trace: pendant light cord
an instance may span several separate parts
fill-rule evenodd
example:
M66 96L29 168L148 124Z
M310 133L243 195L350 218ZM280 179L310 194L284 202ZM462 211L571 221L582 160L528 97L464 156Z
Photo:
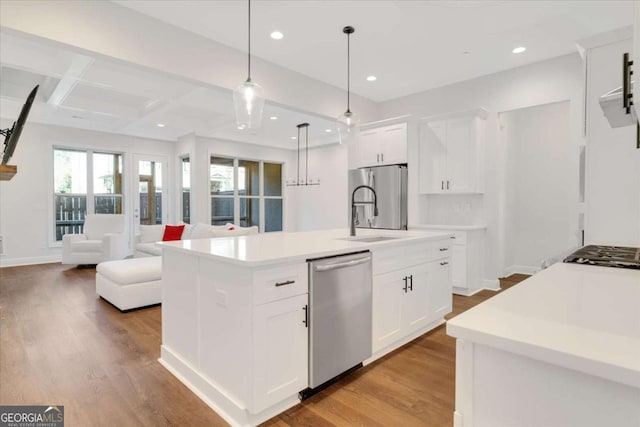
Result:
M251 81L251 76L250 78L251 70L251 0L248 0L248 75L247 82Z
M300 185L300 127L298 127L297 130L297 146L298 144L297 153L297 179L296 184Z
M347 77L347 89L348 87L347 96L347 112L350 112L350 34L347 34L348 41L347 42L348 46L347 53L347 70L348 68Z

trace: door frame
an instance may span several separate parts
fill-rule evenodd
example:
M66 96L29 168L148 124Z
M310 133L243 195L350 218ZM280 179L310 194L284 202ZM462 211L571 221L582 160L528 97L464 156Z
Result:
M147 154L133 154L132 165L131 193L132 197L132 207L130 211L130 219L131 229L134 237L133 241L135 246L135 237L139 232L139 222L140 202L139 185L140 181L139 164L140 161L149 161L161 164L162 170L162 214L162 224L168 223L170 217L168 211L170 194L169 187L169 179L168 160L167 156Z

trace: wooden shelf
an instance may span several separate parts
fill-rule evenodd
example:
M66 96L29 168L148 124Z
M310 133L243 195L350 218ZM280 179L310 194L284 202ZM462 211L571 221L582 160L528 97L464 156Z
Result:
M13 165L0 165L0 181L8 181L12 179L17 172L17 166Z

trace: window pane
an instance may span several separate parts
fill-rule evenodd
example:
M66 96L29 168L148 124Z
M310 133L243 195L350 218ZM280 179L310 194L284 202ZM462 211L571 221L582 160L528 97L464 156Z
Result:
M211 210L212 214L211 223L213 225L224 225L229 222L233 223L234 219L234 198L211 197Z
M189 157L183 157L181 162L182 172L182 218L183 222L189 224L190 222L190 161Z
M138 168L139 174L138 179L139 195L140 199L139 203L140 209L139 215L140 225L162 224L162 163L151 161L139 161Z
M238 191L240 195L258 196L260 192L259 189L259 162L239 160L238 165Z
M265 199L265 232L276 231L282 231L282 213L283 199Z
M86 205L87 199L86 195L77 195L55 194L55 225L56 241L61 241L64 234L79 234L83 232L83 228L86 210Z
M87 190L87 156L85 152L79 151L55 149L54 152L54 193L65 193L86 194Z
M211 195L233 195L234 185L233 160L224 158L211 157L210 164L210 189Z
M240 226L244 227L253 226L259 226L259 199L247 198L240 198Z
M94 193L95 213L103 214L121 214L123 211L123 202L122 173L123 169L122 164L122 155L110 153L93 153L93 173Z
M282 196L282 164L264 163L264 184L265 188L264 193L265 196Z

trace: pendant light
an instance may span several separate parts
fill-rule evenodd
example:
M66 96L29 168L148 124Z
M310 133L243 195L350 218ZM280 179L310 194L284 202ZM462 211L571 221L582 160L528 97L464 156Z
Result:
M260 128L264 103L264 92L262 87L251 80L251 0L248 0L248 78L234 90L233 98L237 124L239 130Z
M302 186L319 185L320 183L319 179L310 179L308 173L308 133L309 123L301 123L296 126L297 128L297 172L296 179L291 181L287 183L287 186ZM305 177L303 181L300 176L300 143L301 129L305 129Z
M355 29L350 26L343 27L343 33L347 35L347 109L337 120L337 124L340 143L350 144L358 140L359 133L359 117L350 110L350 35L354 33Z

